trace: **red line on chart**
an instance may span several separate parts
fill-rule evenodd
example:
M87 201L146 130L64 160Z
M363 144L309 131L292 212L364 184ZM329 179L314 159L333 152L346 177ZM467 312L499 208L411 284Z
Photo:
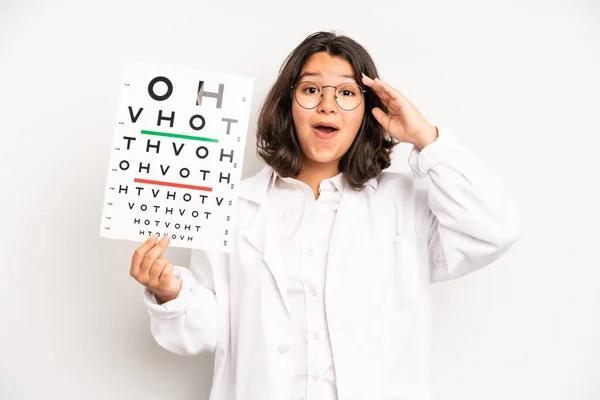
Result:
M156 185L173 187L189 189L197 190L206 191L212 192L212 188L208 187L196 186L192 185L182 184L175 183L150 180L136 178L135 177L134 182L139 183L143 183Z

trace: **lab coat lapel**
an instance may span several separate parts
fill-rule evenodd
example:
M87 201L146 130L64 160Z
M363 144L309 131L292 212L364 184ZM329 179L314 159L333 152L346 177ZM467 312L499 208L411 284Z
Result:
M270 209L267 199L268 194L273 177L273 171L270 167L266 167L260 173L250 180L239 196L245 198L257 203L258 210L252 221L243 235L249 242L262 256L263 260L273 277L289 316L289 310L287 296L287 288L285 284L285 268L284 255L275 245L275 241L269 240L275 233L275 224L273 220L274 214Z

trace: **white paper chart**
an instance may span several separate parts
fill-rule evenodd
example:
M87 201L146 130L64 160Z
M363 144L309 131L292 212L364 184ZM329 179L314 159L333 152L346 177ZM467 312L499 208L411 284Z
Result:
M144 241L152 234L171 236L171 246L228 252L230 247L249 119L253 79L212 72L142 64L132 64L126 69L115 127L104 199L100 236L105 238Z

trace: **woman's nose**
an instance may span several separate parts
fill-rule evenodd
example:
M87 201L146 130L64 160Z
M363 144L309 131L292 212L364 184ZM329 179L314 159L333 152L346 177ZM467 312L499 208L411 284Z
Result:
M321 102L319 106L319 111L329 112L333 112L337 111L338 106L336 100L336 88L332 87L323 87L322 92L322 98Z

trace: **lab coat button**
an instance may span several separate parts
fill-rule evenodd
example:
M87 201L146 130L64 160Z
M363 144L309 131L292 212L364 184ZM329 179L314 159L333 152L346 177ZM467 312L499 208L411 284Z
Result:
M291 348L290 347L288 344L284 343L281 343L279 347L279 352L283 354L287 354L289 353Z

